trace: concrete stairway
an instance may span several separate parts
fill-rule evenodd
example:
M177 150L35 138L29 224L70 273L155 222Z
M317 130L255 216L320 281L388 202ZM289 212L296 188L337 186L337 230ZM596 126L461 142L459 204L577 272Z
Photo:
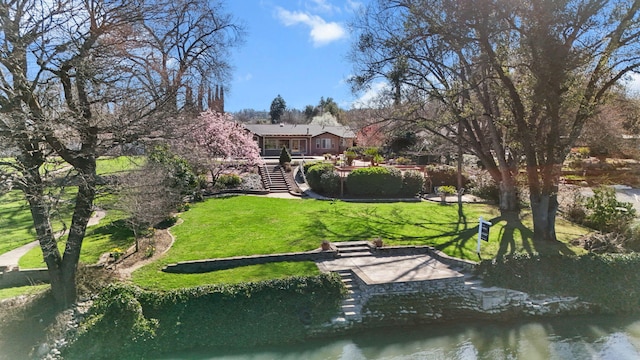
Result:
M340 275L342 281L347 289L347 294L346 298L342 300L341 306L342 314L331 321L335 324L343 324L344 326L348 326L353 323L362 321L362 294L355 275L351 270L340 270L335 273Z
M268 190L273 193L285 193L289 192L289 188L282 171L278 165L266 165L260 172L263 179L263 182Z
M347 242L331 243L337 251L337 257L341 258L354 257L372 256L371 249L367 241L356 241L352 242Z

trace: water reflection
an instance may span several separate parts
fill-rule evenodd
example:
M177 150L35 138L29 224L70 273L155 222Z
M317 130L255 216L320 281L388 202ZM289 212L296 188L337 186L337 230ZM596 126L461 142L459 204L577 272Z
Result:
M372 360L457 359L461 360L476 359L525 359L529 360L544 359L598 359L609 360L640 359L640 316L630 317L611 317L565 318L556 320L506 324L479 323L460 325L434 325L426 327L381 329L353 335L349 338L315 340L302 344L228 352L215 351L199 352L170 356L165 360L300 360Z

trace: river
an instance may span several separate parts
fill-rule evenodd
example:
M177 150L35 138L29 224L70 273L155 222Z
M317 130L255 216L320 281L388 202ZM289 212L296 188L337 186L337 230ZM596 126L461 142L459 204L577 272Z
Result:
M207 351L168 356L164 360L347 360L365 360L470 359L524 359L528 360L545 359L598 359L609 360L640 359L640 315L609 317L599 316L530 321L514 323L477 323L454 325L434 325L417 327L391 328L372 330L345 337L310 341L302 344L233 351Z

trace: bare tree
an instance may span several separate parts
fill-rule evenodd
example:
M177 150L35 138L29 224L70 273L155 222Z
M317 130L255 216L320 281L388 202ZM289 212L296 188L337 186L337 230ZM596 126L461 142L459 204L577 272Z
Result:
M219 0L208 1L204 0L162 0L155 2L150 14L137 28L140 32L132 49L122 48L127 52L126 57L135 64L136 78L145 89L157 107L163 107L166 112L174 113L182 107L191 104L197 109L206 108L209 88L212 82L224 83L230 75L231 66L228 62L230 49L243 44L244 29L232 15L224 12L223 2ZM194 97L193 88L197 89Z
M488 0L459 1L453 0L379 0L373 2L353 24L359 38L353 46L352 59L357 69L353 84L360 90L378 79L391 83L394 108L391 118L418 121L435 134L453 134L446 139L461 142L465 149L479 157L501 189L500 208L505 215L519 211L515 177L521 167L526 170L536 239L556 240L555 220L558 207L557 194L561 164L587 122L606 98L607 93L623 76L640 67L639 1L570 0L556 1L540 0L522 1ZM425 109L432 111L435 103L441 108L441 116L425 116Z
M176 211L177 207L182 203L182 195L179 188L172 184L168 169L158 163L149 162L140 169L129 172L119 178L118 200L116 207L128 215L126 222L129 228L133 231L135 240L135 250L139 252L139 240L142 233L147 229L170 217L172 212Z
M152 115L162 108L155 106L166 101L142 86L137 76L147 64L137 63L135 57L126 57L140 48L140 28L147 28L145 14L152 14L158 3L141 0L76 0L56 1L32 0L10 1L0 0L0 141L14 156L0 164L0 169L25 195L30 207L38 239L49 271L53 296L62 307L76 300L75 275L88 220L92 210L97 188L96 159L105 148L118 141L130 142L161 128ZM53 157L64 160L77 188L67 242L63 254L58 249L51 224L52 212L51 203L46 193L53 183L49 182L44 164ZM202 48L194 57L209 55L212 50ZM186 67L199 66L194 59ZM208 25L200 22L198 29ZM190 22L183 26L196 25Z

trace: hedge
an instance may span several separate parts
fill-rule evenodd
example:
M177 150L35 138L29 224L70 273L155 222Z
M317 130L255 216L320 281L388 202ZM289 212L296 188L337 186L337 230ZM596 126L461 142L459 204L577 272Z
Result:
M434 187L440 186L447 185L457 186L458 182L457 177L457 168L452 166L446 165L429 165L426 169L430 190ZM463 176L462 183L466 188L468 181L468 176L464 173L461 175Z
M582 256L542 255L516 254L502 257L492 260L485 260L479 264L478 271L488 286L497 286L514 289L534 294L540 294L570 296L577 296L582 300L600 305L603 311L608 313L637 312L640 308L640 254L636 253L626 254L612 254L598 255L592 253Z
M370 196L374 195L383 197L399 195L402 185L402 177L401 173L398 169L379 166L373 167L361 168L354 170L347 176L346 183L349 194L356 196Z
M325 193L321 177L325 173L329 172L333 172L335 168L333 164L321 162L309 167L306 172L306 176L307 182L313 191L320 193Z
M117 284L108 286L95 301L90 315L83 323L76 339L63 353L64 357L75 358L108 359L119 358L140 358L192 349L246 347L278 343L304 341L311 328L328 322L338 311L339 304L344 294L344 288L337 274L322 274L314 277L296 277L261 282L226 285L222 284L164 292L146 291L131 285Z
M405 172L402 177L402 182L401 195L411 197L415 196L421 192L422 192L425 181L424 177L421 172L413 170Z

